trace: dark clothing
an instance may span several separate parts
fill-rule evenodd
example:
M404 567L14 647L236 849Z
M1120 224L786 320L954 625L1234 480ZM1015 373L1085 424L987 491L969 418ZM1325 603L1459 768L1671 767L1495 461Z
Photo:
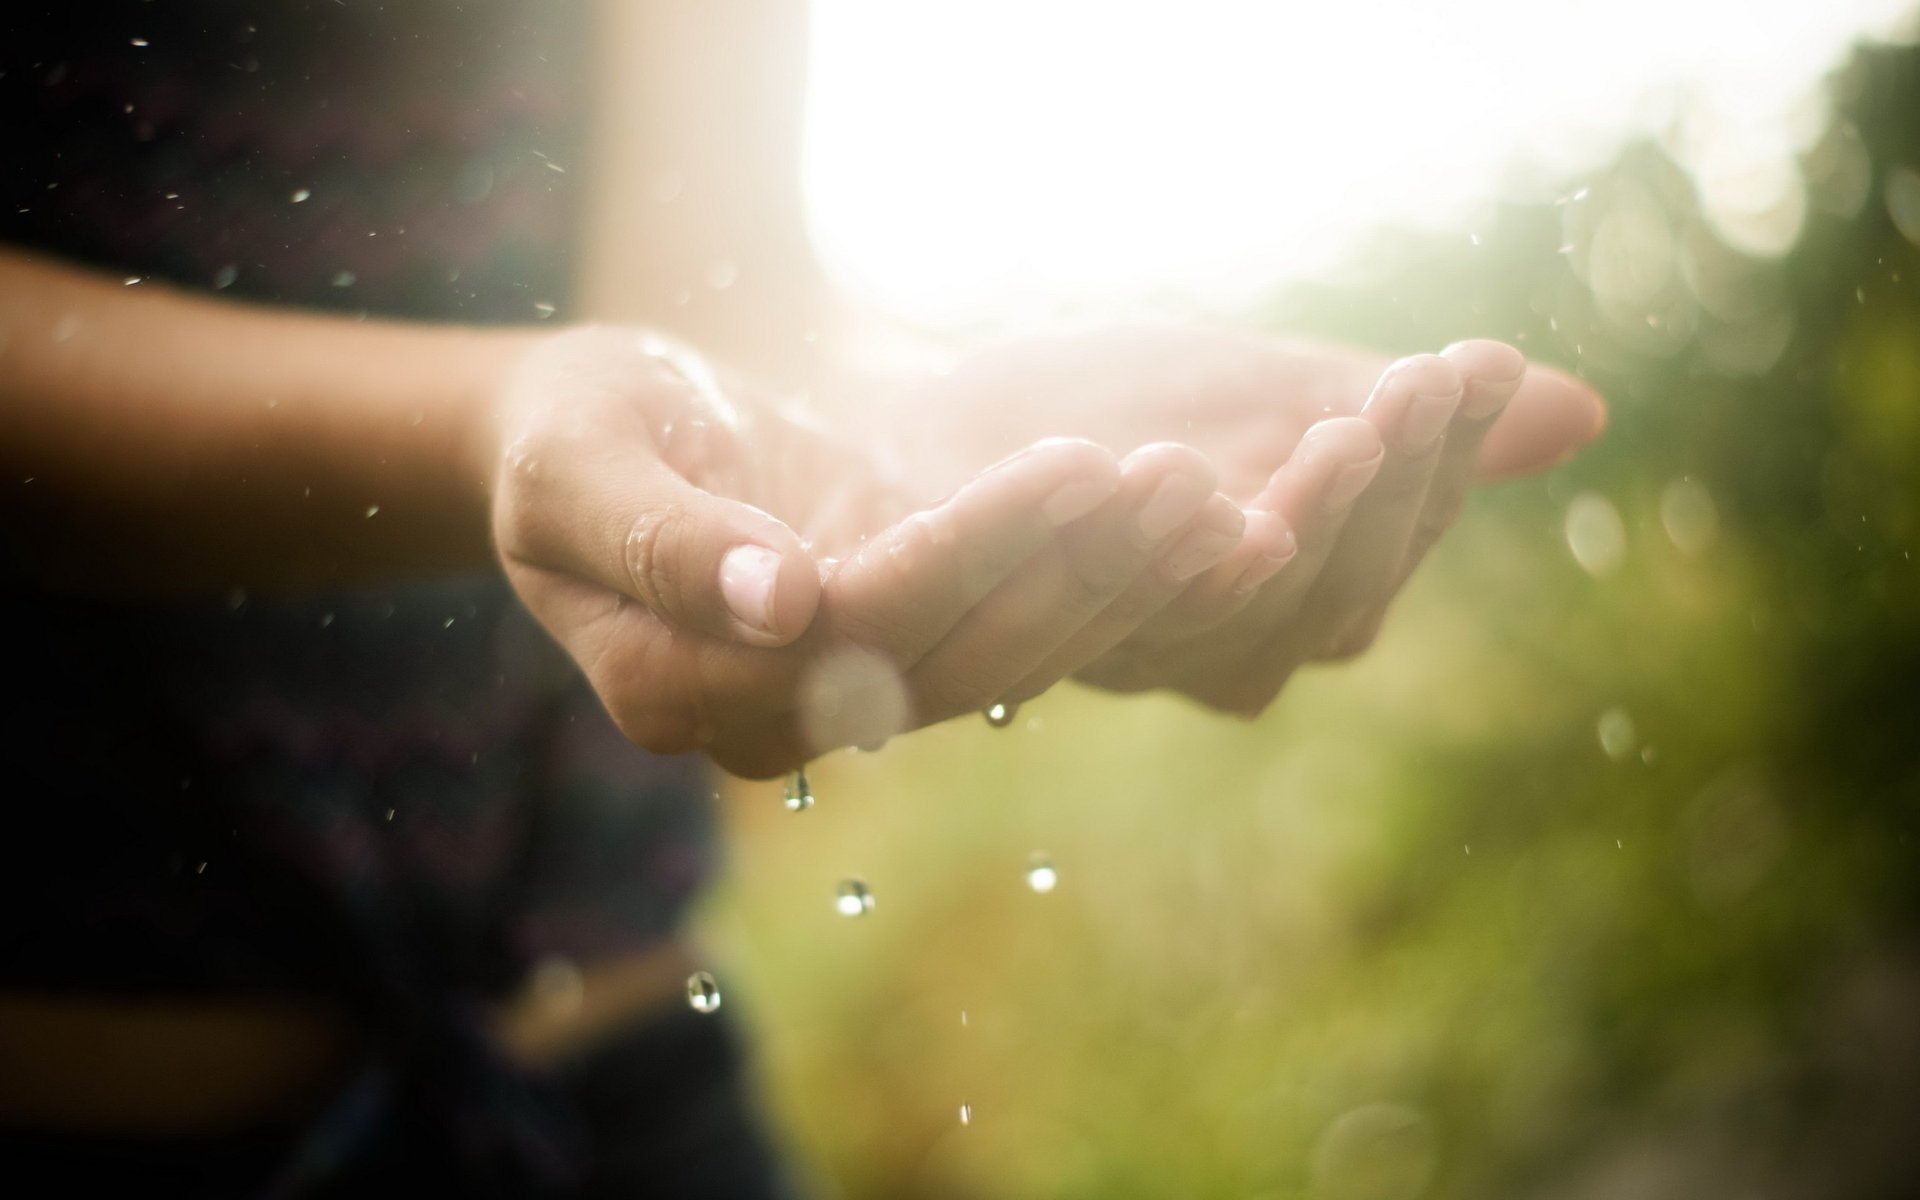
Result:
M654 1097L710 1091L741 1114L734 1055L674 1049L724 1038L720 1030L681 1019L632 1039L605 1060L649 1072L677 1064L704 1077L607 1082L599 1065L573 1072L586 1104L501 1066L464 1014L519 985L537 961L636 951L670 934L710 866L713 830L701 762L651 757L622 740L571 666L495 576L270 599L239 593L197 604L116 603L47 594L0 560L0 639L16 715L0 725L0 778L7 780L9 832L0 842L0 988L149 995L299 993L348 1005L379 1048L361 1085L321 1127L353 1127L314 1167L271 1131L198 1160L192 1146L124 1149L263 1185L274 1177L300 1195L374 1169L511 1193L572 1178L603 1157L592 1141L615 1130L632 1147L671 1136ZM527 0L110 2L9 5L0 23L0 240L140 280L164 280L257 302L468 322L539 320L565 304L583 98L581 14L575 5ZM766 1161L743 1116L735 1158ZM15 1134L5 1148L27 1156L59 1149Z

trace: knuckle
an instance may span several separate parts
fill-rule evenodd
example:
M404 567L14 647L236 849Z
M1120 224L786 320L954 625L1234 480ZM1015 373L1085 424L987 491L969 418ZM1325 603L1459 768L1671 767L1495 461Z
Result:
M680 612L680 582L671 568L674 560L672 551L680 539L685 514L675 505L655 505L644 508L633 517L624 538L623 557L627 577L634 595L655 611L673 613Z

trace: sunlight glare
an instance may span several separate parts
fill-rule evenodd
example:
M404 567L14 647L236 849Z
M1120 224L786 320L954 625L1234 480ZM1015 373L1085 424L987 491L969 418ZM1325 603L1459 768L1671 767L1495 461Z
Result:
M1819 79L1861 35L1889 35L1910 17L1910 0L1564 0L1463 0L1447 5L1398 0L1308 4L1254 0L815 0L806 164L809 222L829 268L860 295L912 320L947 323L1169 291L1226 304L1282 282L1329 271L1356 235L1385 221L1469 232L1477 210L1499 198L1533 199L1571 173L1595 165L1636 132L1680 139L1719 129L1698 152L1713 181L1788 186L1793 155L1821 131L1825 107L1807 101ZM1778 221L1748 231L1761 251L1779 240Z

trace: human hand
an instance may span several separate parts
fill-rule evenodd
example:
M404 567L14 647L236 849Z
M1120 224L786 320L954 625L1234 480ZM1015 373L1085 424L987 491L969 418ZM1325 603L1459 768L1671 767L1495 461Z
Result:
M509 578L529 607L581 667L622 731L658 753L704 749L724 768L753 777L777 774L837 745L862 744L992 703L1165 558L1176 556L1189 575L1216 562L1240 537L1240 512L1214 491L1212 472L1195 451L1160 447L1120 462L1090 441L1044 440L967 478L935 504L889 481L862 452L715 378L697 357L636 331L585 329L543 340L526 355L501 393L492 447L494 536ZM1177 479L1174 502L1155 501ZM1192 537L1206 553L1179 550Z
M984 355L920 391L909 435L900 439L907 456L936 462L969 452L991 454L994 439L1022 436L1033 425L1093 437L1121 451L1147 437L1180 437L1216 459L1226 494L1247 509L1247 536L1228 558L1182 587L1149 576L1086 627L1007 698L1030 696L1067 673L1118 691L1170 686L1221 709L1250 714L1263 708L1303 662L1355 654L1370 642L1390 600L1440 533L1454 520L1473 477L1500 478L1542 468L1565 457L1598 432L1604 412L1596 395L1564 374L1527 366L1511 347L1474 341L1392 365L1357 351L1212 331L1149 328L1021 343Z

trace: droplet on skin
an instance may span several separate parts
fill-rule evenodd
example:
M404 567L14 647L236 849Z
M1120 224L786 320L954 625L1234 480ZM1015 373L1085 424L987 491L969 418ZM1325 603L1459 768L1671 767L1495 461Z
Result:
M844 916L851 917L863 916L871 912L874 906L874 898L870 890L864 882L858 879L849 879L837 886L835 898L835 907L837 912Z
M1636 730L1632 718L1624 709L1616 707L1607 710L1599 718L1596 731L1600 745L1608 757L1616 761L1623 760L1633 753L1636 743Z
M1016 718L1019 705L1002 702L997 702L986 709L984 715L987 722L993 728L1008 728Z
M722 995L715 979L708 971L698 971L689 976L687 983L688 1004L696 1013L711 1014L719 1010L722 1004Z
M1609 500L1590 491L1577 496L1569 506L1565 521L1565 539L1578 564L1596 578L1608 576L1620 566L1626 551L1626 530L1618 512Z
M791 812L805 811L813 806L815 800L805 769L801 768L792 773L787 780L783 797L784 807Z
M1058 881L1057 871L1051 859L1041 854L1035 854L1030 858L1026 873L1026 881L1029 888L1037 894L1046 894L1054 890Z

